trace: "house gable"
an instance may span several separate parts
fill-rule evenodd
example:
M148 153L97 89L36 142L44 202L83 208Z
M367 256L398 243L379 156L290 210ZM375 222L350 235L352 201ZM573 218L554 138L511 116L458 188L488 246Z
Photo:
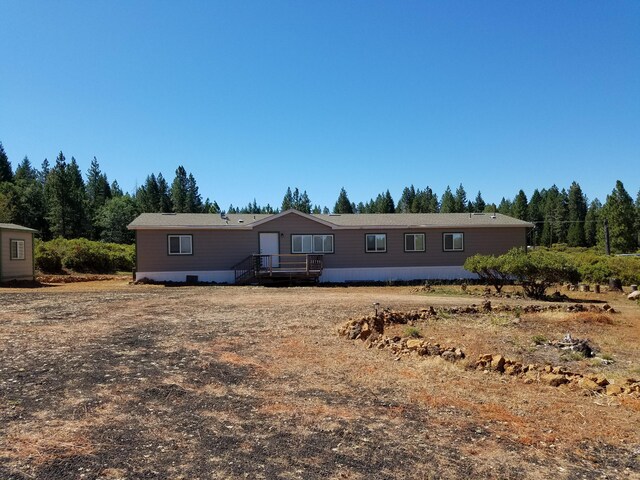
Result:
M262 219L252 223L251 226L253 228L258 227L278 219L291 215L296 215L324 226L334 229L336 228L336 225L328 221L313 215L298 211L299 210L290 209L283 212L278 213Z

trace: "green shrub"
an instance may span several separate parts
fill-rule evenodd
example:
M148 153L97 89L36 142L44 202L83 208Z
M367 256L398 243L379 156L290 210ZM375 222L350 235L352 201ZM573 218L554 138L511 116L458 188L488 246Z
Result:
M35 253L35 268L43 273L56 274L62 272L62 258L58 251L49 247L44 242L36 242Z
M566 254L540 249L528 253L515 247L507 253L498 257L482 255L475 255L466 261L464 267L490 282L499 292L504 283L511 279L516 280L522 285L525 295L534 298L543 298L546 290L551 284L567 281L576 281L580 278L578 271L573 263Z
M504 269L504 259L502 256L498 257L491 255L483 255L477 254L465 260L464 268L469 271L476 274L482 279L493 286L496 290L497 293L500 293L503 286L509 279L509 275Z
M36 251L36 266L42 271L48 273L58 273L62 268L84 273L113 273L117 271L131 271L135 263L135 247L131 245L125 245L90 241L86 239L77 239L69 240L58 238L48 242L39 242Z

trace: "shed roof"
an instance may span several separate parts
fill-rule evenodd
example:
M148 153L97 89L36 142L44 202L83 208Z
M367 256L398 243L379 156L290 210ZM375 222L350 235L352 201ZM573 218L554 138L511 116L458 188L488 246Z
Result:
M0 230L4 229L5 230L16 230L30 232L37 233L38 231L37 230L11 223L0 223Z
M395 214L306 214L291 209L277 214L230 214L223 217L218 214L183 214L143 213L130 223L128 228L133 230L142 229L173 229L180 228L209 229L251 229L256 226L286 215L295 214L305 217L336 229L389 228L421 228L490 227L513 227L532 228L533 224L501 214L438 213L420 214Z

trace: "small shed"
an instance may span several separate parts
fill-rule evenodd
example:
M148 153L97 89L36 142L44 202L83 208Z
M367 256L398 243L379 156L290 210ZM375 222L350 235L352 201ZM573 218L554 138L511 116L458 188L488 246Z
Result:
M0 223L0 283L12 280L34 280L34 235L38 231L33 229L14 224L6 223Z

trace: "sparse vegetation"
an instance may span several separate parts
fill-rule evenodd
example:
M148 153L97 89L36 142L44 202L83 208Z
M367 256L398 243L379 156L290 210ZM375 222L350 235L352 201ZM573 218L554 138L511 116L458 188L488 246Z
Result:
M416 338L420 338L422 337L421 333L419 329L413 326L407 326L405 330L405 335L409 337Z
M628 393L603 406L580 390L525 382L523 378L479 372L464 362L453 364L440 357L411 351L397 361L390 348L356 348L334 332L350 316L372 316L371 299L379 299L381 308L426 313L428 318L412 315L410 325L424 334L424 344L460 347L470 360L490 352L525 364L560 365L563 349L526 347L537 334L559 339L568 332L607 347L616 364L577 359L569 370L612 379L636 377L638 329L635 306L618 294L602 294L617 309L612 323L584 322L577 313L536 302L522 303L523 321L508 328L493 327L487 319L496 312L511 321L516 303L513 298L493 301L493 309L508 305L511 310L488 313L482 308L468 309L478 299L468 295L416 296L413 287L288 288L128 286L126 279L95 284L75 284L18 292L2 288L3 307L0 311L0 381L2 400L0 407L0 478L89 478L172 477L204 478L285 477L295 468L301 478L369 478L374 467L380 478L524 478L533 470L543 479L555 475L561 467L568 478L633 476L638 466L634 445L640 443L638 398ZM388 326L387 337L405 336L406 322ZM453 321L431 321L442 308Z
M538 334L537 334L532 337L532 340L535 345L542 345L548 343L548 339L544 335Z

